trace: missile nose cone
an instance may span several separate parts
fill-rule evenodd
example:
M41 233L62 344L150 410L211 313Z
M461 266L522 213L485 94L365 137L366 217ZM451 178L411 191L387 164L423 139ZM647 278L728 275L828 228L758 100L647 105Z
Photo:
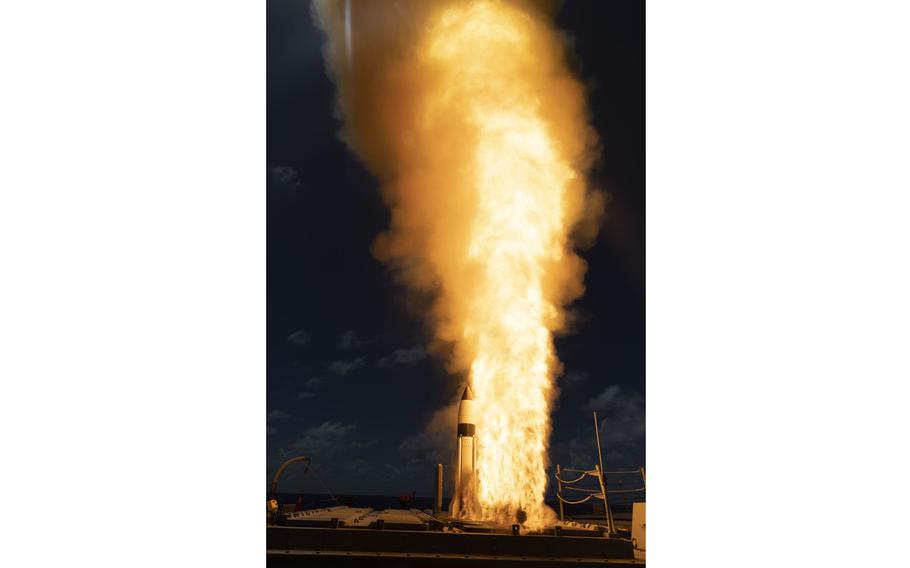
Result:
M470 387L471 386L466 386L463 393L461 400L474 400L474 397L473 392Z

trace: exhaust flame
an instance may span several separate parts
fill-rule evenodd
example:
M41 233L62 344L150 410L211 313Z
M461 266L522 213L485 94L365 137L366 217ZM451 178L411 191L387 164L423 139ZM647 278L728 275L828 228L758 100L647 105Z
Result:
M584 175L592 160L596 138L586 121L583 89L567 69L562 41L542 4L518 0L366 1L316 0L313 13L327 35L326 58L339 95L339 108L345 121L342 137L381 180L383 195L393 214L390 231L376 239L375 256L399 268L398 274L414 291L434 293L432 320L437 341L455 345L451 371L468 373L476 397L478 498L481 510L468 512L469 516L511 523L524 518L524 526L532 531L556 520L553 511L544 505L550 406L555 394L554 378L560 371L551 335L566 328L564 306L582 294L585 264L572 250L593 237L603 204L600 194L585 190Z

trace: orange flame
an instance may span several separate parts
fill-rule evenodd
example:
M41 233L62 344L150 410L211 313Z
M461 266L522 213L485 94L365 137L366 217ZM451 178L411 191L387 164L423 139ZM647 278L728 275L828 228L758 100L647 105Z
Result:
M530 2L497 0L407 2L400 21L379 10L379 3L354 3L354 12L346 11L342 2L316 2L314 12L329 38L327 56L346 120L343 137L383 181L383 194L392 209L392 229L376 241L376 256L401 268L400 275L413 289L435 293L432 319L437 339L456 346L450 369L468 372L476 397L479 511L470 511L473 517L511 523L524 519L526 529L536 530L555 520L554 512L544 505L550 406L555 394L554 377L559 371L551 334L565 328L564 306L581 294L584 263L573 251L573 238L591 234L603 202L585 189L584 178L596 139L587 124L583 90L566 68L563 44L546 13ZM342 45L355 45L353 54Z

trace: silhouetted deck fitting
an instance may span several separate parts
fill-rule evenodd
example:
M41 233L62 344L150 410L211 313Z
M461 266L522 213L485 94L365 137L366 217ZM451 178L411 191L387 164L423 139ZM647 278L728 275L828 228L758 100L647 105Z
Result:
M270 491L271 495L270 499L276 499L278 483L282 474L288 466L298 462L305 461L308 469L311 459L305 456L296 456L298 457L293 457L287 460L280 465L273 478L271 483L271 487Z
M436 464L436 484L435 491L434 512L434 516L438 518L440 515L442 508L443 471L443 464Z

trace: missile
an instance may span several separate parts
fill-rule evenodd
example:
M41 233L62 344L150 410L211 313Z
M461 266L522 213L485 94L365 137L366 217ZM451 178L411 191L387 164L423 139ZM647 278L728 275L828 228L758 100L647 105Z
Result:
M480 506L477 497L477 477L475 468L476 458L476 428L474 408L474 398L470 386L466 386L458 410L457 439L457 460L455 476L455 488L453 497L450 507L450 518L480 518Z

